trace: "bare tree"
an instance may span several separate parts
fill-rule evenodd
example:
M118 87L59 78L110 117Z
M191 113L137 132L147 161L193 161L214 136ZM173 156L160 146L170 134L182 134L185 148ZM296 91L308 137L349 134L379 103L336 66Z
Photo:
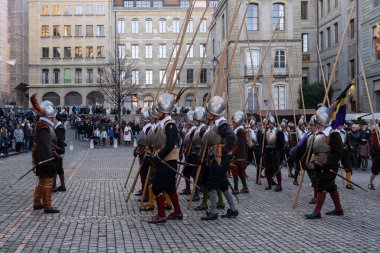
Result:
M130 96L136 96L139 92L142 84L141 79L139 73L140 73L139 69L134 62L130 60L126 57L125 50L120 50L111 50L106 58L105 62L103 66L104 73L99 77L100 79L99 90L105 95L105 99L118 111L118 119L120 123L121 117L122 105L126 98Z

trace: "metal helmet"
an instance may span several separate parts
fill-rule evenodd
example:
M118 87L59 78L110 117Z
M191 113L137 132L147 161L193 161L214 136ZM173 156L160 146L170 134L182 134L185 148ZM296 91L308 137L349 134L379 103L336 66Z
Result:
M264 126L267 125L268 121L267 117L266 119L265 117L262 121L262 122Z
M194 111L188 111L185 117L185 122L191 125L194 125Z
M287 125L287 120L286 119L282 119L281 125L280 125L282 129L285 129Z
M156 106L153 105L150 110L149 112L150 116L152 116L154 118L158 119L159 117L157 113L157 109Z
M316 123L317 123L324 126L329 126L330 124L330 117L329 112L328 114L329 109L325 107L320 107L317 111L315 117L316 115L315 122Z
M150 118L150 112L149 108L145 107L143 108L142 108L140 112L141 116L141 120L145 122L149 122L150 121L149 116Z
M304 116L305 115L301 115L301 117L298 123L298 126L305 125L306 123Z
M203 107L196 107L194 110L194 117L193 115L194 120L197 120L202 122L205 121L206 117L206 109Z
M55 117L57 113L56 110L55 110L52 102L47 100L43 100L40 105L43 110L43 116L50 118L51 118Z
M242 111L236 111L232 118L232 122L233 121L238 125L244 124L243 123L245 119L245 113Z
M316 117L316 115L313 115L310 119L308 124L311 125L315 125Z
M272 113L269 113L268 119L268 123L271 122L269 123L275 124L276 121L275 120L274 115L273 117Z
M175 108L175 100L173 95L168 93L162 93L164 94L160 94L157 99L157 104L156 106L157 110L163 113L169 114L172 113Z
M226 103L224 99L222 97L218 96L214 96L208 101L207 106L207 111L212 114L216 116L220 116L226 108Z
M255 119L251 119L249 123L249 126L252 127L252 126L256 125L256 123Z

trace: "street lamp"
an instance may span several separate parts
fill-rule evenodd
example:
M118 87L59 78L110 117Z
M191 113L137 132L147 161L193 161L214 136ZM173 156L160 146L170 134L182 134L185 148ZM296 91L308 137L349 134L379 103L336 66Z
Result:
M213 70L213 74L215 74L215 72L216 68L219 63L218 59L214 56L214 57L211 61L211 69Z

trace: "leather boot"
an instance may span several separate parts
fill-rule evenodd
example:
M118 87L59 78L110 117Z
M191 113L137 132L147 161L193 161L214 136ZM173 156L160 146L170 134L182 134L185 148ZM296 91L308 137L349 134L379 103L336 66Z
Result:
M52 201L51 194L52 192L53 178L45 178L40 180L44 181L43 182L43 196L42 194L43 200L44 212L47 213L57 213L61 212L52 206Z
M338 190L333 191L335 192L330 192L330 195L334 203L335 209L331 211L327 212L326 211L326 215L333 215L342 216L344 214L343 211L340 201L339 193Z
M234 193L237 194L239 193L238 184L238 177L233 177L234 187Z
M314 210L313 213L304 216L308 219L317 219L321 218L321 210L325 200L326 196L326 192L318 192L317 195L317 202Z
M166 219L165 208L165 197L163 193L160 193L160 194L156 196L156 200L158 212L156 216L152 217L152 219L147 222L149 223L156 224L161 223L165 223L167 218Z
M56 185L57 174L55 174L53 178L52 191L53 192L57 192L57 183Z
M36 210L43 209L43 206L41 202L43 190L42 185L40 179L39 181L36 187L35 186L34 197L34 202L33 209Z
M62 175L59 175L61 185L56 189L59 191L66 191L65 180L64 174L60 174Z

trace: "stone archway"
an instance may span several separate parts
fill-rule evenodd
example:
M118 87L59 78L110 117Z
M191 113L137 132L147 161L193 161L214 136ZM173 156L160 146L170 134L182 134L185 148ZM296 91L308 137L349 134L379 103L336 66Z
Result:
M104 96L101 92L97 91L93 91L89 93L86 98L86 104L90 106L97 105L103 105L104 103Z
M77 92L72 91L72 92L67 93L65 97L65 105L68 106L81 105L82 103L82 96Z
M42 96L42 101L47 100L53 103L54 106L60 106L60 97L57 93L53 92L48 92Z

